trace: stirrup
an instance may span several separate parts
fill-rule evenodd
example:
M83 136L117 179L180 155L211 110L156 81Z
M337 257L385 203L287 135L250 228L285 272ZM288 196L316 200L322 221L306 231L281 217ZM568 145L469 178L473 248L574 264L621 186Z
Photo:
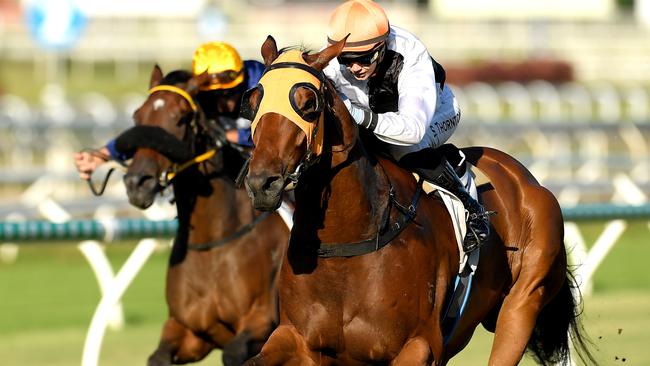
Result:
M490 227L489 216L495 215L497 211L489 211L483 210L479 213L469 213L468 211L467 217L466 224L467 231L464 239L463 240L463 252L468 253L479 248L489 239L490 231ZM476 231L472 227L470 223L475 220L481 220L487 227L487 231L483 234L486 234L485 238L482 241L481 239Z
M473 243L470 245L465 245L465 241L463 244L463 250L465 254L468 254L479 248L482 245Z
M479 248L486 242L489 237L489 235L484 239L486 240L481 240L476 233L472 229L468 224L468 230L462 244L463 250L467 254Z
M483 210L483 212L479 213L468 213L466 219L466 221L480 219L480 220L489 220L489 217L497 214L497 211L491 211ZM488 225L489 225L489 221L488 221Z

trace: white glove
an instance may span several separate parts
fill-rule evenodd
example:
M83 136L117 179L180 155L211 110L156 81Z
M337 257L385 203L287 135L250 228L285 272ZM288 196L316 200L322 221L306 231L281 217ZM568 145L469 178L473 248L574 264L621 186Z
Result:
M378 118L377 114L363 107L358 106L352 103L348 97L341 95L344 103L355 122L359 125L371 131L373 131L376 126Z

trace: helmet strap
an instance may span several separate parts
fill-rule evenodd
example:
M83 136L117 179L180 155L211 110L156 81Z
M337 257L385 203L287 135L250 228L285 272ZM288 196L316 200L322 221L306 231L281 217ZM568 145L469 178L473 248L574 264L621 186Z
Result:
M377 63L378 64L382 62L385 54L386 48L386 42L384 41L380 47L379 52L379 54L376 61Z
M386 42L384 41L380 47L378 51L378 56L374 62L372 62L376 64L375 70L374 70L372 75L370 76L372 77L376 75L380 67L380 65L384 58L386 49Z

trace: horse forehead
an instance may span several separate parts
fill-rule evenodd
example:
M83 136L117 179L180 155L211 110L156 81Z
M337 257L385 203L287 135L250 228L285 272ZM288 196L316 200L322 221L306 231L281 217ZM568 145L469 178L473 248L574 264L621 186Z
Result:
M297 134L302 133L304 136L304 131L296 124L292 122L289 118L276 112L268 112L260 118L260 126L264 126L265 133L263 134L271 135L273 141L285 140ZM274 133L269 132L274 130ZM261 122L265 121L265 123L261 123Z
M153 104L153 110L155 111L160 109L164 107L165 105L165 100L161 98L157 98L153 101L152 106Z

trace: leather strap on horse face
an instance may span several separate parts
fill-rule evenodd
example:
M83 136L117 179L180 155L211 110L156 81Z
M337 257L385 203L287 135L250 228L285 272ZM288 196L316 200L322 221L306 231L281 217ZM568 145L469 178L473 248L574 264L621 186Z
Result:
M167 187L176 176L180 173L193 165L198 164L211 158L217 153L217 149L211 149L206 152L195 157L181 164L174 164L169 168L162 172L159 178L159 184L163 187Z
M149 90L149 95L150 95L158 91L167 91L172 92L179 95L185 99L189 104L195 114L197 112L198 108L192 97L184 90L178 87L171 85L158 85L153 87Z
M216 154L217 149L213 149L194 157L190 148L184 143L172 135L162 128L157 126L147 126L139 125L131 128L124 132L116 138L115 148L121 153L132 154L139 148L149 148L156 151L170 160L172 164L169 168L162 172L158 183L163 187L168 186L173 178L177 176L179 173L193 165L208 160Z
M253 134L256 127L263 115L273 112L283 116L300 128L307 136L307 148L310 153L309 156L317 157L322 153L324 136L323 132L324 122L324 107L323 88L325 83L324 74L309 66L303 59L301 50L290 50L281 54L267 69L259 82L264 92L251 124L251 133ZM313 91L317 100L316 113L305 116L298 109L294 97L295 92L298 87L305 87ZM281 68L283 72L278 72Z

